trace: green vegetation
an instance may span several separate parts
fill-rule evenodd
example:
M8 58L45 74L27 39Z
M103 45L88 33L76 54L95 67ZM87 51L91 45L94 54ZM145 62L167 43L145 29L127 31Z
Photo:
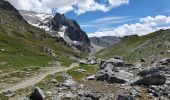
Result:
M114 45L100 51L96 54L97 57L102 58L108 58L116 56L114 55L121 56L125 59L125 60L129 62L133 62L137 61L142 58L150 59L148 58L155 55L158 58L170 57L170 55L168 54L161 54L161 52L163 52L167 50L170 50L170 30L161 30L144 36L131 36L123 38L122 41Z
M96 73L97 71L98 66L97 68L97 66L93 66L84 64L80 64L79 66L75 67L72 69L67 71L67 74L71 75L75 80L79 80L86 76L87 75L91 74L89 75ZM78 73L76 71L77 69L81 69L86 70L86 72Z
M0 99L3 100L8 100L8 97L7 97L2 94L0 94Z
M73 61L73 60L68 57L73 56L85 57L86 53L85 52L81 53L78 53L66 46L61 43L57 43L54 39L49 37L45 31L30 25L24 20L17 17L20 16L17 12L11 11L1 10L0 13L0 63L0 69L3 70L8 70L8 71L12 70L21 69L24 67L29 67L34 70L38 69L40 67L50 66L49 62L54 61L61 61L64 66L68 66L75 61ZM57 56L53 56L47 52L43 52L43 46L45 46L51 49L56 55Z

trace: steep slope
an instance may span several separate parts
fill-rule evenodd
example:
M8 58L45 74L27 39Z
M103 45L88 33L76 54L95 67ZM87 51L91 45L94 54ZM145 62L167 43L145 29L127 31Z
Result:
M54 17L50 14L46 14L33 12L25 11L20 11L20 12L24 18L25 19L31 24L35 26L43 29L48 32L51 36L56 38L60 38L66 42L67 44L68 45L73 48L82 51L90 51L91 44L89 39L87 35L80 27L78 23L74 20L73 20L66 18L64 14L61 14L57 13Z
M132 62L140 60L142 58L146 58L144 59L149 60L160 59L166 57L170 57L170 54L166 51L169 50L170 50L170 30L162 30L143 36L128 36L123 38L120 42L105 49L98 52L96 55L97 56L101 58L107 58L112 57L116 55L121 56L127 60L127 61Z
M118 40L119 42L121 38L120 37L112 36L105 36L101 37L91 37L90 40L92 44L103 47L105 48L118 42Z
M25 67L29 67L34 69L40 67L49 65L53 61L59 61L63 62L64 65L68 65L72 63L73 61L71 58L84 55L76 52L72 49L66 46L61 43L56 42L55 43L56 39L51 38L45 31L36 27L32 26L25 21L23 17L20 15L19 11L12 6L9 2L2 0L0 2L0 69L4 70L15 69L19 69Z

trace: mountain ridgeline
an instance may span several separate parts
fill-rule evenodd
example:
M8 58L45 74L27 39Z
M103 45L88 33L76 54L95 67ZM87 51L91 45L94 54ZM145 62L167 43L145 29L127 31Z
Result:
M20 69L24 67L29 67L33 69L37 69L39 67L52 65L55 61L60 61L64 65L69 65L75 60L71 58L78 57L82 57L86 55L86 53L82 51L81 53L77 52L69 47L60 42L56 42L56 39L51 37L47 32L42 29L39 28L31 25L22 17L17 9L11 5L8 1L0 0L0 68L9 71L15 69Z
M45 14L33 12L27 11L20 11L20 12L27 21L31 24L35 26L46 30L52 37L59 38L59 40L64 42L69 46L80 51L86 51L90 52L90 49L91 45L90 40L87 35L80 27L78 23L74 20L73 20L66 18L64 14L55 13L57 14L54 17L50 14Z

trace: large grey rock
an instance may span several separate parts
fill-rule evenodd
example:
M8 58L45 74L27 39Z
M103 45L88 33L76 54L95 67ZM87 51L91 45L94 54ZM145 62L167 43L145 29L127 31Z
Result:
M152 95L157 97L160 96L158 97L163 96L167 96L167 98L170 93L170 86L168 85L164 85L156 86L152 85L150 86L149 87L148 92L152 94L154 94Z
M159 62L163 65L170 65L170 58L166 58L164 59L163 59Z
M166 77L163 75L156 74L154 75L150 75L143 77L143 78L136 81L131 85L143 85L147 86L152 85L161 85L165 84L166 80Z
M64 80L71 79L73 78L69 75L65 73L64 72L61 76L61 78Z
M45 100L45 97L47 96L45 96L43 91L38 87L35 87L31 95L30 96L30 100Z
M146 69L138 73L138 75L143 76L151 75L156 74L160 74L159 70L157 68L153 67L149 69Z
M70 93L59 93L58 98L61 98L58 100L62 99L60 100L75 100L77 97L77 95L69 92Z
M109 83L123 83L127 82L130 83L134 82L135 78L134 80L134 76L133 74L128 72L125 70L123 69L127 69L123 66L125 66L125 64L123 60L119 58L115 59L116 58L112 58L108 60L106 60L101 62L100 68L98 74L96 75L96 79L102 81L107 81Z
M99 100L101 96L101 94L99 93L93 93L87 90L79 90L77 93L77 95L81 98L85 98L80 100Z
M110 61L108 63L107 61L103 63L102 64L99 72L97 76L96 74L96 78L97 80L106 81L110 83L121 83L130 82L130 83L134 81L133 76L134 75L130 73L125 71L126 70L120 70L116 67L122 66L124 65L123 61L119 59L112 59L111 62L112 60L111 64Z
M77 83L72 79L67 79L69 80L65 80L65 82L61 85L69 88L73 87L72 88L76 86Z
M119 70L115 72L113 71L109 72L109 71L104 72L100 72L100 74L96 75L96 79L102 81L107 81L109 83L122 83L129 82L130 83L134 81L133 74L127 72L123 70Z
M109 66L119 67L123 67L125 64L123 60L122 59L118 59L112 58L108 60L101 61L100 69L103 69L108 66L111 67Z

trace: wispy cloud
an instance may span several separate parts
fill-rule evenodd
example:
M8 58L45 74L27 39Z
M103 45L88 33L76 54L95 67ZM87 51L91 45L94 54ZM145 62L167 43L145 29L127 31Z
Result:
M105 17L98 19L90 21L86 23L82 23L81 26L82 27L86 27L87 28L88 27L101 29L99 28L109 28L109 26L113 27L113 24L120 24L125 22L132 21L137 19L139 18L135 18L128 16L108 16L106 17Z
M120 36L135 35L135 34L140 35L145 35L158 30L161 29L166 29L170 28L170 16L158 15L157 16L153 16L155 17L149 16L144 18L140 18L138 21L138 22L131 24L126 24L119 26L115 28L109 28L102 31L100 30L99 30L96 32L87 34L91 37L94 36L99 36L97 37L104 36Z

